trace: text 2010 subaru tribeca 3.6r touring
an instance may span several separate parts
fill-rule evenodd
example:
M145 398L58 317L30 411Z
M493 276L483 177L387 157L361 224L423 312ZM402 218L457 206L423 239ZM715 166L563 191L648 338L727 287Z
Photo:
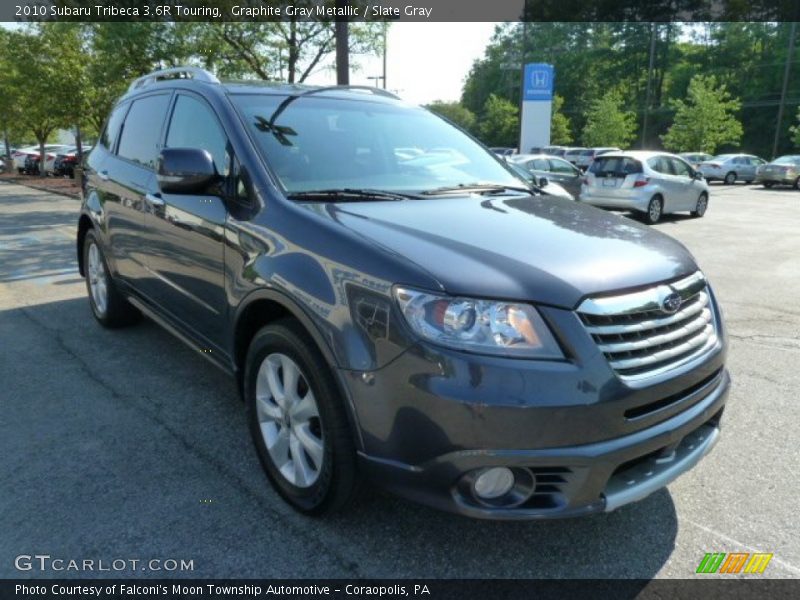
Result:
M364 478L425 504L471 516L503 519L571 516L611 510L657 490L697 463L715 444L730 381L724 366L727 341L713 291L689 252L678 242L641 224L578 203L547 197L525 186L491 152L441 118L376 90L257 84L222 84L204 70L172 69L140 78L116 105L85 169L77 245L94 315L105 327L121 326L147 314L239 380L259 458L276 491L299 511L319 514L344 506Z

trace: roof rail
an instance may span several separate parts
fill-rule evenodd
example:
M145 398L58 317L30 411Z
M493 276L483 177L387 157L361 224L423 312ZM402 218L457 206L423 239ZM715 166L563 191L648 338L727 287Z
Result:
M209 83L220 84L219 79L210 72L202 68L189 66L178 66L154 71L133 81L128 88L128 92L132 92L136 89L148 86L158 81L168 79L192 79Z

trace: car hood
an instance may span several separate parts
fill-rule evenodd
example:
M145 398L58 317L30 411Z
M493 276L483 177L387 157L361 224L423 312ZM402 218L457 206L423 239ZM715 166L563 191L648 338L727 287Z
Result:
M436 279L449 294L531 301L574 309L584 296L647 285L693 273L697 268L691 254L676 240L642 224L577 202L542 196L487 197L473 195L400 201L329 204L319 212L392 252L412 261Z

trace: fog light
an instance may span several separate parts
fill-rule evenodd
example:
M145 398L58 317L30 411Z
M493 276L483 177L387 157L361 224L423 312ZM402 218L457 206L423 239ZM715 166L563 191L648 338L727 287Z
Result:
M494 467L483 471L474 481L473 487L476 495L483 499L496 499L508 493L515 486L515 477L513 473L510 469L503 467Z

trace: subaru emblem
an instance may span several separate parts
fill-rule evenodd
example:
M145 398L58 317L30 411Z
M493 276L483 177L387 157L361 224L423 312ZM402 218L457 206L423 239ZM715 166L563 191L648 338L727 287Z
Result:
M677 312L683 302L679 294L675 292L672 292L665 297L662 302L662 310L667 313L671 314Z

